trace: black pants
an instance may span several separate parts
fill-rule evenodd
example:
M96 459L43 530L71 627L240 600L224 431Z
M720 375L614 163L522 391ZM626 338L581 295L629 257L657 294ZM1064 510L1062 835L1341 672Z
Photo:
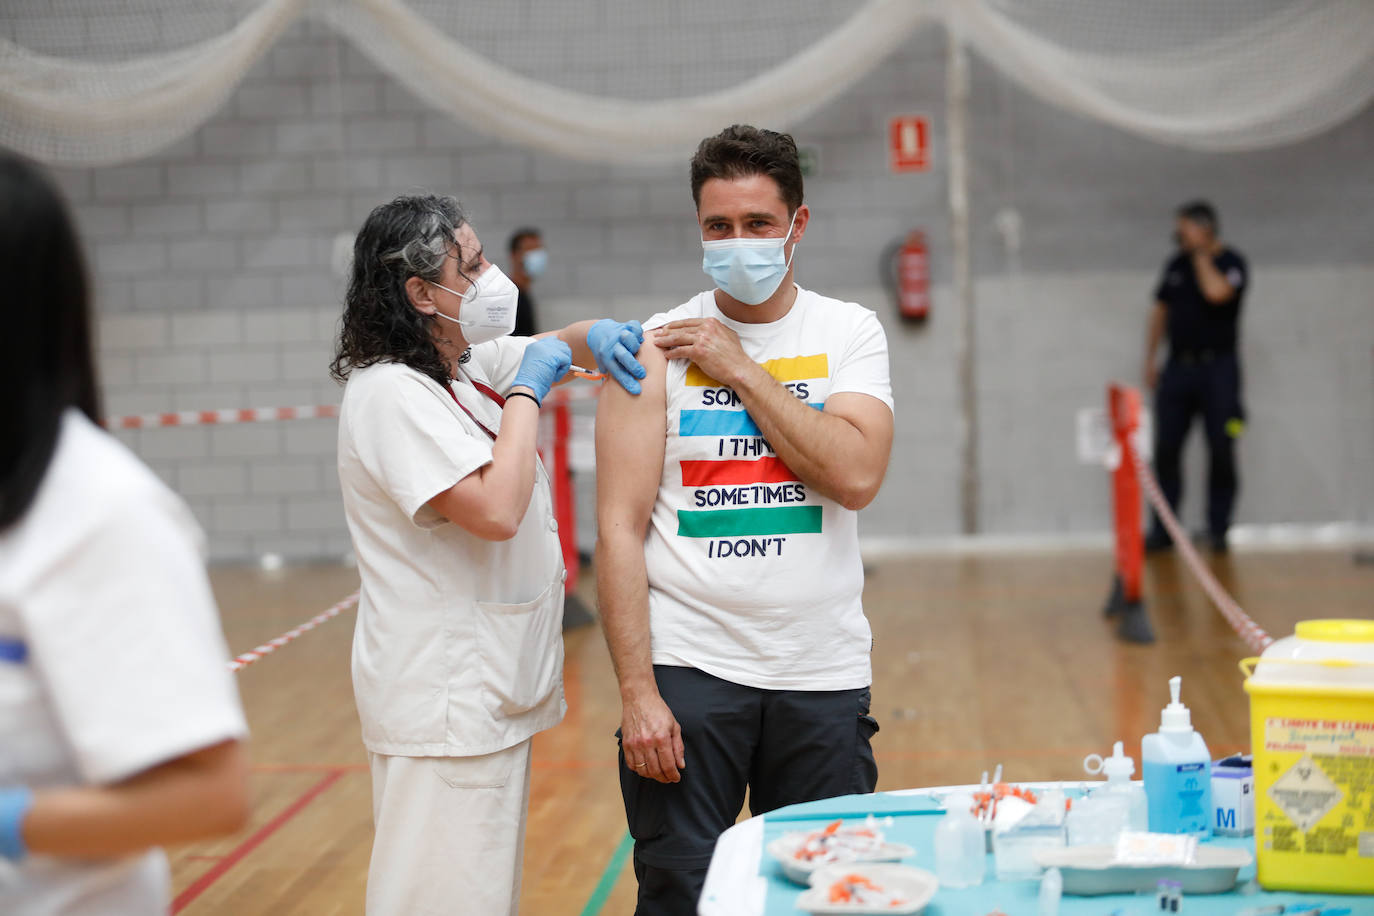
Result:
M682 729L686 765L677 784L664 784L645 778L626 766L622 749L619 771L628 824L635 842L634 866L639 885L637 916L693 916L717 837L735 821L748 793L751 814L758 815L786 805L848 794L873 792L878 772L869 741L879 726L870 714L870 691L866 688L837 691L768 691L735 684L687 667L654 666L657 687Z
M1207 516L1209 531L1213 537L1224 537L1230 525L1239 482L1235 459L1235 441L1243 429L1244 413L1241 401L1240 367L1235 352L1170 359L1161 375L1156 395L1155 472L1166 500L1177 515L1183 492L1181 460L1183 446L1195 416L1201 413L1209 447L1208 496ZM1156 513L1152 527L1161 532L1163 527Z

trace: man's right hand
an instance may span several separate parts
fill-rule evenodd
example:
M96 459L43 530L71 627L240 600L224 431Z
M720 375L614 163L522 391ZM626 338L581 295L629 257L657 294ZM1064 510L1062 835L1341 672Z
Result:
M638 775L664 783L677 783L681 780L680 770L685 768L684 746L679 725L671 711L656 690L626 696L623 700L623 713L621 729L621 741L625 764Z

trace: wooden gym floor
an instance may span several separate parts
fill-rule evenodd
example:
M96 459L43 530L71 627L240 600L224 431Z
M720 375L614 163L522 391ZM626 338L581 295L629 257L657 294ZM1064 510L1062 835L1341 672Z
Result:
M882 789L973 782L1000 762L1009 780L1082 778L1081 759L1121 739L1138 759L1140 736L1156 728L1171 674L1180 674L1194 721L1216 755L1248 748L1248 711L1236 661L1249 654L1174 556L1150 558L1145 589L1160 642L1148 647L1119 645L1099 613L1110 582L1111 560L1104 551L1055 554L888 559L871 567L864 601L875 633L873 709L882 726L875 742ZM351 610L239 673L239 684L253 733L255 812L252 824L237 837L172 852L176 913L234 915L361 914L371 838L370 783L351 694L349 656L354 615ZM568 715L561 726L536 738L521 913L530 916L588 916L631 913L634 893L615 767L614 731L619 723L618 693L602 636L594 625L566 634ZM1247 552L1210 561L1218 577L1257 622L1276 636L1290 634L1296 620L1320 617L1369 617L1374 610L1374 566L1355 564L1349 550L1299 553ZM219 569L213 579L231 651L242 652L313 616L356 588L356 572L333 566L270 571ZM592 576L584 575L579 592L592 604Z

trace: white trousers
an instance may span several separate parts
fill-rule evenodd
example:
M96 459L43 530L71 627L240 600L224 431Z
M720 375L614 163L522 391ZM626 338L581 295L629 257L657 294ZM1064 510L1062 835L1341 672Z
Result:
M527 740L509 749L479 757L412 757L369 754L372 779L375 836L367 884L366 905L367 916L501 916L518 912L526 815L528 810L531 742Z

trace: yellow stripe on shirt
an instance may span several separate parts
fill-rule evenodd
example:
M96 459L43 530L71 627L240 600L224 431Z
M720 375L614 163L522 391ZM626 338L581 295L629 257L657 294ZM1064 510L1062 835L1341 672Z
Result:
M796 381L828 377L828 354L822 353L813 355L771 359L761 364L763 369L772 377L780 382ZM688 387L707 387L714 388L727 387L704 372L694 363L688 367L684 384Z

